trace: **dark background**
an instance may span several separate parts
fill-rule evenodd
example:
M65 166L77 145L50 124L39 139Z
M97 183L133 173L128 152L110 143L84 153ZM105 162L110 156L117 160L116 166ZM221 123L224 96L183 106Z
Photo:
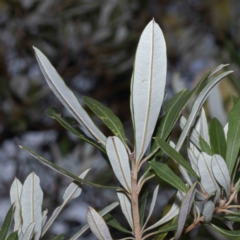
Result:
M68 113L47 86L35 59L32 46L36 46L45 53L67 84L79 98L84 95L91 96L111 108L123 122L128 139L132 139L132 127L129 108L130 81L134 55L141 32L146 25L153 17L162 29L166 40L168 61L167 85L168 99L175 93L184 88L192 88L206 72L222 63L232 63L228 68L235 71L230 78L224 80L214 92L205 107L209 118L217 116L224 126L227 120L226 114L231 107L231 93L239 97L240 87L239 79L240 65L240 0L183 0L179 1L157 0L42 0L0 0L0 224L10 204L9 197L9 190L15 175L23 182L27 175L33 171L40 177L44 195L43 209L48 208L50 215L54 208L61 204L64 190L70 181L42 165L18 148L19 143L38 152L48 159L78 175L90 166L92 170L88 175L87 180L109 184L118 184L108 172L109 168L98 152L67 132L55 121L47 117L43 112L49 107L55 107L65 115ZM108 190L100 190L85 186L82 195L68 205L49 232L50 236L55 233L64 233L69 236L76 232L84 222L88 204L99 209L116 200L116 194ZM174 192L162 189L152 221L159 219L162 215L163 207ZM195 235L197 231L184 238L213 239L213 233L201 228L198 238ZM99 120L94 118L101 130L108 136L110 133ZM84 239L95 239L88 235ZM119 222L125 220L118 217ZM155 187L150 185L150 189Z

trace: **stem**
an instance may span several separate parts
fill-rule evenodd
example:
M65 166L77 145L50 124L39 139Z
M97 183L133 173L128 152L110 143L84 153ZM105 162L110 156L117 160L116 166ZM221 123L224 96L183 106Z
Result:
M132 162L132 172L133 170L132 179L132 189L131 198L133 214L134 230L134 232L135 240L141 240L141 230L140 226L139 209L138 196L139 196L137 183L138 171L138 163L136 163L135 158Z

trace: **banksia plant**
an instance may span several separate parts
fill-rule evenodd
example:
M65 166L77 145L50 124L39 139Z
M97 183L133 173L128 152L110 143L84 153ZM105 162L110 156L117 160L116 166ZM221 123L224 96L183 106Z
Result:
M208 73L204 77L193 90L183 89L167 102L164 97L165 92L167 61L165 39L159 26L153 19L145 28L140 38L136 53L131 81L131 90L130 105L134 134L134 144L126 138L123 126L118 117L109 109L96 100L86 97L82 97L85 103L103 122L112 131L112 136L106 137L96 126L73 93L66 85L44 54L35 47L34 51L41 70L49 86L58 98L85 131L75 127L55 109L51 108L46 111L48 116L55 119L64 127L73 134L92 145L102 152L119 182L119 186L105 186L85 180L83 175L76 176L45 159L26 147L20 146L42 163L78 183L80 188L84 184L99 188L106 188L115 191L125 220L128 224L128 229L124 228L119 222L110 215L103 216L119 204L107 206L100 213L90 206L87 215L88 226L81 228L70 240L78 239L89 227L94 235L99 239L108 240L112 239L112 234L117 230L125 233L124 239L134 239L138 240L153 239L179 239L199 225L208 225L229 239L240 239L240 233L235 223L239 222L239 216L238 193L240 189L240 182L238 173L240 140L240 100L233 96L234 105L229 114L229 122L224 128L217 119L213 119L208 123L202 107L212 88L233 71L222 71L227 65L220 65ZM157 184L150 199L150 206L148 214L144 215L146 206L147 194L143 194L143 185L154 178L159 178L171 185L176 189L175 197L170 209L153 224L149 223L158 197L162 197ZM45 232L34 219L28 220L28 224L24 223L24 215L22 222L17 221L19 240L32 225L33 232L39 232L28 239L40 240ZM177 123L183 129L177 141L173 143L172 132ZM15 220L19 214L19 208L24 209L25 203L18 204L17 200L13 202ZM191 99L192 106L188 118L182 114ZM188 159L181 155L180 150L187 145ZM179 169L180 176L176 174L170 166L170 161L175 163L175 168ZM38 219L42 219L44 214L40 211ZM140 207L140 196L145 198ZM110 232L108 226L115 228L114 232ZM87 130L89 134L85 134Z

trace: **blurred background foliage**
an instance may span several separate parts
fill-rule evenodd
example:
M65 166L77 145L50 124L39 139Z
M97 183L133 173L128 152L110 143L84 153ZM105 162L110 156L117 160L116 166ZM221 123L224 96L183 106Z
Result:
M142 30L153 17L161 27L167 43L168 68L167 83L168 100L175 93L184 88L192 89L205 73L221 63L230 63L229 69L233 69L234 73L228 80L224 80L213 92L207 102L206 107L209 118L218 117L222 124L227 123L227 113L231 107L231 94L239 96L240 92L239 74L240 70L240 0L235 0L127 0L0 0L0 166L0 221L1 223L9 205L9 188L16 175L22 182L30 171L34 171L40 176L45 195L44 207L51 213L54 207L60 205L64 188L70 181L37 163L18 148L19 144L29 147L61 166L78 175L88 167L92 168L87 180L109 184L113 182L112 173L104 174L109 168L98 152L72 135L68 133L55 121L47 117L44 112L47 107L55 107L65 115L69 115L50 90L41 74L33 53L32 45L42 50L56 68L67 84L79 98L84 95L91 96L111 108L124 124L128 138L132 140L132 127L129 108L130 82L135 50ZM116 199L116 193L106 190L100 190L84 187L83 194L66 209L52 228L50 233L61 233L72 234L84 223L88 203L99 209ZM167 191L159 201L152 221L161 217L163 207L175 191ZM200 234L197 238L198 229L184 238L209 239L222 239L211 232ZM98 119L94 119L98 125L106 135L111 134ZM95 239L90 234L84 239Z

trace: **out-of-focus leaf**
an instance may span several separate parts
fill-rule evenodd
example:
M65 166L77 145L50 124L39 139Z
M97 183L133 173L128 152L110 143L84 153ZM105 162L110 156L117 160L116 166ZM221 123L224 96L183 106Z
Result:
M109 137L107 138L106 147L107 154L108 156L114 172L119 181L122 185L127 191L131 192L132 187L131 186L131 172L129 162L129 158L126 149L124 145L119 138L114 136L115 137Z
M22 215L23 222L22 227L22 231L24 234L31 223L35 222L34 235L34 240L38 240L40 238L42 227L42 210L43 194L42 190L40 186L40 180L39 178L36 174L33 173L29 174L24 183L23 186L21 197Z
M49 209L47 209L43 211L42 216L42 228L45 226L47 218L48 210Z
M8 211L3 223L3 224L0 230L0 240L4 240L6 239L11 226L13 214L14 213L13 204Z
M229 115L229 123L227 137L227 146L226 159L226 163L228 167L230 175L231 175L236 161L239 150L240 144L240 110L239 112L240 106L240 101L238 101L233 107L230 112Z
M139 207L140 222L141 227L143 226L145 211L147 200L149 192L149 191L146 190L141 197L139 202L140 208Z
M188 190L187 186L183 183L181 179L165 164L156 162L151 161L153 162L149 162L149 164L156 174L157 176L170 184L179 190L183 192L187 192Z
M104 220L103 219L93 208L89 207L89 209L87 215L87 220L91 230L96 237L100 240L112 240L112 238L110 234L109 230Z
M213 154L217 154L222 156L224 159L226 156L226 150L227 146L224 132L223 128L221 124L218 120L219 119L214 118L210 123L209 131L210 139L211 146Z
M48 84L51 89L62 103L73 116L80 124L85 126L92 135L104 146L105 146L106 138L95 125L84 109L82 107L78 100L71 90L67 87L55 69L51 64L45 55L38 49L34 47L35 54L41 70Z
M23 233L23 237L22 240L32 240L32 237L34 233L35 222L32 222L27 228L24 234Z
M12 233L8 236L7 240L18 240L18 231L16 231Z
M47 108L49 109L45 110L46 115L56 120L66 129L74 135L87 142L93 146L97 148L104 153L106 153L105 149L96 143L93 139L89 137L80 129L72 126L70 120L66 118L61 117L61 113L59 113L56 109L52 108Z
M70 178L75 181L81 183L85 184L99 188L102 188L113 189L115 190L120 188L114 187L101 185L90 182L83 179L81 179L75 175L70 173L64 169L56 165L45 159L33 151L25 147L21 146L19 147L26 151L30 154L35 158L45 165L52 169L69 178Z
M202 215L205 216L205 220L207 223L211 221L215 207L215 203L214 205L213 201L210 200L208 201L204 204L203 212Z
M205 141L209 144L210 144L209 134L207 120L206 115L204 109L205 108L202 108L200 116L200 134Z
M194 178L199 179L199 177L197 175L188 163L178 152L162 139L158 137L157 137L155 138L154 138L157 143L164 152L170 157L178 164L185 168Z
M223 187L226 192L227 196L231 195L230 194L230 187L231 181L228 169L226 163L223 158L219 155L214 154L212 160L212 170L215 178L219 184Z
M103 216L105 215L118 206L119 204L120 203L117 202L113 203L108 206L99 212L100 215ZM89 225L87 224L83 226L74 236L69 239L71 240L76 240L89 229Z
M50 239L53 240L63 240L64 238L64 234L61 234L57 235Z
M232 96L232 100L234 106L239 100L239 98L233 95Z
M117 229L122 232L132 234L132 232L128 230L121 226L119 222L114 218L113 217L111 214L107 214L104 218L105 222L109 225L116 229Z
M238 240L240 239L240 230L226 230L219 227L213 224L210 224L213 228L221 234L229 239Z
M185 223L187 219L187 217L192 207L192 206L194 199L195 193L195 189L197 182L195 182L189 190L183 200L181 205L178 218L177 229L175 234L174 239L179 239L184 228Z
M122 211L128 222L131 228L132 230L133 228L133 223L132 208L131 203L128 197L122 192L117 192L118 197L120 202L120 204Z
M164 37L160 28L153 19L145 28L140 38L136 54L132 82L132 92L131 102L133 114L132 112L135 131L135 138L136 160L140 161L148 146L152 136L160 111L163 99L166 80L166 66L167 62L166 57L166 47Z
M108 128L112 131L114 135L120 139L125 145L126 143L126 139L124 129L122 124L120 120L112 111L112 110L106 107L102 104L96 100L93 99L89 97L83 97L83 99L86 105L101 119Z
M212 155L212 149L211 148L205 140L200 136L199 137L199 144L202 152L206 152L207 154Z
M11 186L10 193L11 204L14 204L14 231L18 230L21 231L22 220L21 213L21 206L20 201L22 190L22 185L20 181L16 178L15 178Z

